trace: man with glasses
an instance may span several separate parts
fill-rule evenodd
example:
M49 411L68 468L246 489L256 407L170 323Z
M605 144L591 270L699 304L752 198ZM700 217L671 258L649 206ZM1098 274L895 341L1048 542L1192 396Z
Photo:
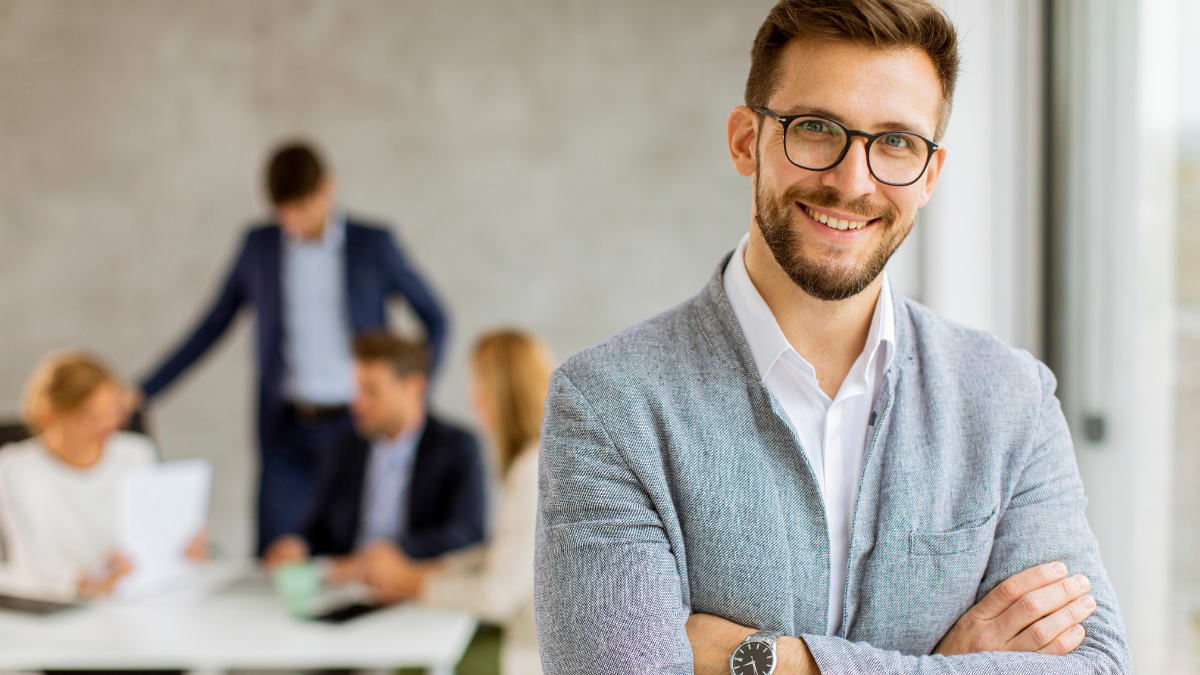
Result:
M947 154L939 140L948 121L958 62L955 30L943 13L926 0L784 0L773 9L755 39L745 103L730 114L726 136L734 167L752 180L750 229L698 296L571 358L555 374L548 399L542 442L536 596L540 648L546 673L1009 673L1128 672L1129 654L1115 599L1084 514L1085 498L1051 372L1029 355L944 319L892 290L883 269L934 190Z

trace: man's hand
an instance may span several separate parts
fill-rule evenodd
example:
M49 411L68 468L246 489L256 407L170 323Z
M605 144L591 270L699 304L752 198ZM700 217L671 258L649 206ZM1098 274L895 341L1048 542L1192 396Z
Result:
M1067 568L1059 561L1028 569L1013 576L1001 583L976 605L963 614L935 648L935 653L950 655L989 651L1020 651L1059 655L1070 653L1084 640L1085 631L1080 623L1096 609L1095 599L1085 593L1091 587L1088 579L1080 574L1067 578Z
M121 553L115 552L109 555L103 563L101 570L97 571L90 570L83 573L77 583L77 592L80 597L87 598L95 598L111 594L117 583L131 572L133 568L131 561Z
M431 566L413 561L391 541L378 540L372 542L357 556L361 578L371 589L376 601L388 604L411 598L419 593Z
M729 675L729 664L730 656L743 639L757 631L716 616L698 613L690 616L685 625L693 653L693 667L696 675ZM776 647L777 661L774 673L778 675L820 675L820 671L802 639L783 635L778 639Z
M280 566L286 564L304 562L309 558L309 552L307 544L302 538L294 535L286 535L277 539L268 547L263 556L263 563L268 571L273 571Z

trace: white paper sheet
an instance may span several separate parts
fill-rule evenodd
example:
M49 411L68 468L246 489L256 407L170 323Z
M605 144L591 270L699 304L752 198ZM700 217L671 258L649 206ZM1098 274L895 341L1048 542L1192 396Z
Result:
M184 552L191 540L205 526L211 490L212 472L210 463L202 460L189 460L159 464L128 471L122 478L118 487L117 548L131 559L134 569L116 588L117 597L140 596L183 581L194 573L196 566L185 558Z

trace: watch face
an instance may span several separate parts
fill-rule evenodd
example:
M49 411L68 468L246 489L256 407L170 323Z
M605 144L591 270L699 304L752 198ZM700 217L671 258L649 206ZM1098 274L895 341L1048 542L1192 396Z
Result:
M733 675L766 675L772 671L775 662L773 649L767 642L753 641L741 645L736 649L731 658L731 666Z

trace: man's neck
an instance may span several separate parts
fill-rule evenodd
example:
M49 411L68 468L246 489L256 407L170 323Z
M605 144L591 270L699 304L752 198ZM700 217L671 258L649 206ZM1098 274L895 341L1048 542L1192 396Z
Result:
M882 285L882 274L861 292L845 300L828 301L815 298L797 286L778 264L756 228L751 233L746 249L745 266L751 281L769 308L788 342L817 372L817 378L821 388L830 398L834 398L846 375L865 346L876 304Z
M393 442L408 435L415 433L423 426L427 412L422 408L407 419L399 422L390 428L386 430L381 439L388 442Z
M330 214L326 213L324 217L320 221L316 228L305 238L305 242L310 243L315 243L321 241L325 235L328 229L328 225L330 218Z

